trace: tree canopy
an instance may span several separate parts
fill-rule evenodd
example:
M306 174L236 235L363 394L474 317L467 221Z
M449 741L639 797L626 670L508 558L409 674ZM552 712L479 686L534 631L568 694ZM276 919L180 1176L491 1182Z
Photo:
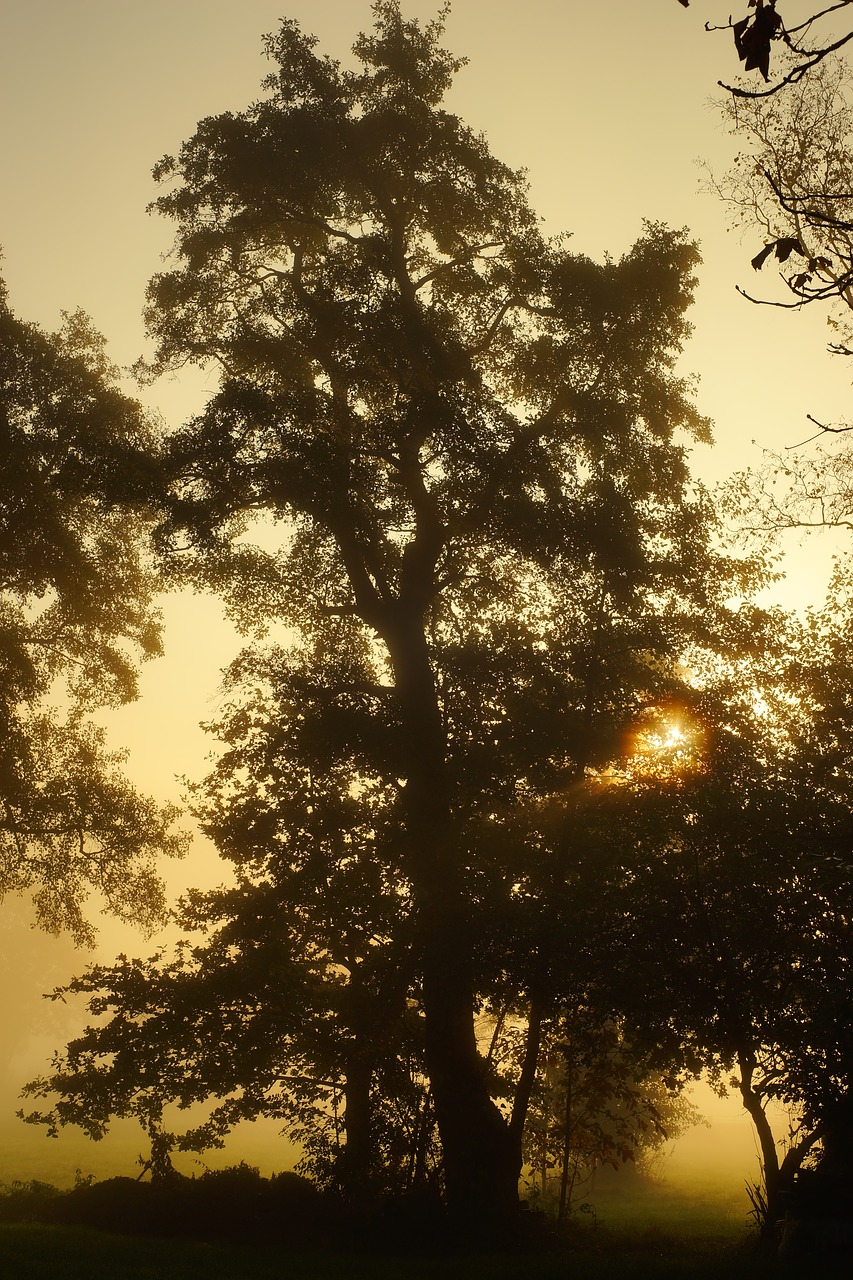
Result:
M154 863L159 852L178 853L183 842L170 830L175 814L138 794L121 775L119 756L106 750L103 734L88 717L92 709L120 704L136 695L136 663L159 652L159 629L153 601L156 579L146 541L144 508L156 467L154 437L138 405L119 392L100 337L82 312L66 316L61 332L51 336L15 317L0 285L0 446L4 483L0 514L0 895L16 890L32 892L40 923L50 930L68 929L81 941L92 940L92 927L82 908L88 894L95 890L112 912L148 924L163 914L164 902Z
M584 1088L626 1108L611 1128L590 1122L599 1151L623 1153L692 1072L739 1070L745 1101L760 1094L753 1058L774 1061L774 1092L797 1100L812 1136L845 1089L841 1068L822 1094L807 1081L841 1025L841 1002L828 998L804 1033L802 966L844 959L842 911L808 869L850 836L840 675L822 624L795 642L783 616L743 602L769 575L761 562L723 556L714 504L688 474L688 442L710 436L679 367L698 256L686 233L650 223L622 258L598 263L543 235L524 182L443 104L460 61L442 47L442 24L407 22L394 0L378 0L351 69L316 54L314 41L288 20L265 43L272 68L261 98L244 111L205 118L179 153L156 166L163 191L152 207L175 225L174 255L149 286L146 316L157 345L148 376L196 363L219 371L211 398L166 444L167 498L155 539L170 579L217 590L252 642L226 674L214 733L225 749L192 796L197 817L233 872L229 887L186 896L175 916L185 936L173 952L96 968L71 984L98 1017L30 1091L49 1098L48 1124L76 1122L98 1137L114 1115L136 1115L147 1127L162 1170L173 1147L204 1148L247 1115L272 1114L303 1144L312 1173L353 1196L379 1184L442 1190L452 1212L497 1228L513 1221L528 1117L548 1122L548 1055L565 1059L550 1079L565 1106L558 1158L571 1164L575 1053L584 1056ZM640 749L678 715L706 736L670 769L666 751ZM177 1133L174 1109L206 1101L210 1110ZM799 934L813 911L825 924L820 944ZM812 701L795 692L805 672Z
M727 577L709 549L709 505L690 485L683 441L709 433L674 365L685 337L697 252L682 233L651 225L621 261L599 264L543 238L522 178L441 103L460 62L441 46L441 20L420 27L385 0L374 6L375 29L355 42L355 71L316 55L313 41L288 20L265 43L274 68L261 99L247 110L205 119L189 142L154 171L165 188L153 207L177 227L173 263L150 283L147 316L157 347L151 374L193 363L218 366L221 383L203 411L170 440L173 501L158 540L173 575L220 589L236 619L248 627L284 626L295 640L279 661L272 693L286 738L271 758L276 732L252 716L256 671L244 664L247 703L233 727L250 784L235 797L233 776L215 783L226 800L216 839L250 877L285 855L274 880L289 882L303 860L315 886L334 856L351 883L368 874L404 902L409 993L423 1014L424 1060L441 1138L449 1203L499 1214L516 1205L521 1133L498 1112L475 1036L475 1015L501 949L494 921L524 913L523 877L500 847L501 814L521 797L557 792L612 755L620 734L650 690L670 683L680 636L709 622L705 572ZM280 540L275 551L252 546L252 523L260 512ZM387 926L366 918L360 966ZM313 830L329 823L325 860L312 855ZM358 823L335 854L336 830L345 812ZM262 757L244 754L259 732Z

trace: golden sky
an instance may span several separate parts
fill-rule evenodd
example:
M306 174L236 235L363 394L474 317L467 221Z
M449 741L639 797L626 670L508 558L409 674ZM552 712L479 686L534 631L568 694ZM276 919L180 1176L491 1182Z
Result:
M693 451L697 473L711 481L760 459L760 446L781 448L808 435L807 412L831 422L847 412L849 372L826 355L824 316L756 308L735 295L735 283L753 284L749 262L762 240L729 234L723 205L700 190L700 158L723 171L734 151L710 102L718 77L732 77L737 69L730 36L703 34L706 16L725 21L732 5L694 0L687 11L674 0L455 0L445 31L449 48L470 58L451 95L449 107L486 135L496 156L528 171L533 202L550 232L571 231L577 252L620 255L639 234L643 217L689 228L702 245L704 261L684 368L700 375L699 405L716 423L717 446ZM265 69L260 36L289 15L318 36L320 50L345 60L356 33L370 23L367 0L96 0L8 0L0 25L0 240L12 308L23 318L54 329L62 309L84 308L108 337L113 360L127 366L145 350L141 313L145 284L169 246L170 230L144 211L155 194L150 169L164 153L175 151L203 116L245 107L256 95ZM165 658L144 672L142 701L111 720L112 740L131 749L131 771L140 785L163 797L180 793L174 776L200 774L206 746L196 724L215 712L217 674L239 643L220 622L215 601L168 600ZM830 558L830 538L793 552L788 604L819 591ZM176 426L204 394L205 378L194 376L146 389L145 400ZM35 1071L31 1005L5 991L6 1030L29 1038L21 1055ZM33 955L44 956L45 988L56 983L57 956L79 967L67 944L44 945L33 938ZM218 874L210 852L201 850L170 877L175 885ZM106 925L101 950L147 950L148 944ZM439 4L403 0L406 16L432 18ZM788 23L811 7L802 0L786 0ZM38 986L37 973L27 988L30 1003ZM6 966L0 984L17 983ZM7 1086L0 1103L8 1117Z

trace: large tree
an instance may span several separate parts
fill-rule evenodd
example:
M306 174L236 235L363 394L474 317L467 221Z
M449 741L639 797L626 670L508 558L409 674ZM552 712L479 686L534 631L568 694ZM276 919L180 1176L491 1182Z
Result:
M120 392L100 337L82 312L67 316L60 333L49 335L13 315L0 281L0 458L4 487L0 503L0 896L16 891L32 893L39 922L49 930L67 929L80 941L91 941L94 932L83 907L93 890L109 910L145 925L160 917L165 906L155 861L161 852L178 852L183 841L170 830L175 814L138 794L122 775L119 756L106 750L103 732L90 720L93 709L121 704L136 695L136 663L159 652L159 628L153 601L155 581L148 541L157 464L156 438L139 405Z
M454 1210L499 1214L516 1205L521 1136L493 1104L475 1033L477 904L495 900L475 862L493 814L529 789L558 788L610 753L631 707L660 679L680 641L685 615L701 613L707 553L704 504L690 499L685 454L674 433L708 434L673 366L683 341L696 252L679 233L652 226L620 262L594 263L543 237L520 177L492 157L485 142L440 105L461 63L440 46L441 22L422 27L403 19L395 2L374 4L375 31L355 42L355 71L315 54L313 41L288 20L266 42L273 70L262 99L243 112L205 119L177 156L162 160L155 173L166 189L153 207L176 224L175 261L150 284L147 315L157 348L152 374L191 363L220 368L220 385L204 410L171 442L175 497L160 542L174 573L221 589L236 617L247 626L278 623L299 632L318 665L357 647L368 678L362 696L387 709L383 771L396 823L392 868L409 895L412 963L424 1015L426 1060L443 1148L448 1199ZM265 551L250 545L251 520L260 513L268 520L264 536ZM501 893L512 898L518 883L502 871ZM339 660L340 699L352 683Z

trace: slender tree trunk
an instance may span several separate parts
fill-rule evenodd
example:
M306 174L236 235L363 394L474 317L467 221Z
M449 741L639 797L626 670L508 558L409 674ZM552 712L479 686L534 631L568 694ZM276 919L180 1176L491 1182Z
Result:
M516 1178L520 1177L523 1163L522 1142L532 1092L535 1081L542 1035L542 1009L539 1002L533 998L530 1006L524 1056L517 1086L515 1091L509 1127L517 1169Z
M760 1147L762 1168L768 1204L775 1198L779 1174L779 1163L775 1139L760 1096L754 1089L752 1084L753 1068L750 1054L745 1051L738 1051L738 1062L740 1073L739 1087L744 1105L754 1124Z
M761 1224L762 1235L769 1238L774 1235L777 1223L782 1215L780 1197L793 1188L795 1174L808 1150L808 1145L802 1152L788 1153L780 1166L776 1142L760 1095L752 1085L756 1059L749 1049L738 1051L738 1064L740 1072L739 1086L744 1106L752 1119L759 1141L766 1196L766 1221Z
M431 1091L427 1089L418 1107L411 1147L409 1155L407 1185L410 1190L419 1190L427 1186L427 1155L432 1125L430 1113L431 1105Z
M569 1201L569 1174L572 1134L573 1080L573 1063L571 1049L566 1056L566 1091L564 1113L564 1134L558 1219L561 1223L565 1220Z

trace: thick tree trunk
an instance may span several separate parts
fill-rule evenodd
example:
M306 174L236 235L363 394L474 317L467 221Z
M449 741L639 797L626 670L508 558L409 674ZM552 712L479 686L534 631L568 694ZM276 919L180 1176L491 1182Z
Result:
M371 1119L371 1100L370 1095L372 1072L370 1064L362 1054L353 1053L347 1063L344 1093L345 1108L344 1119L345 1145L338 1160L337 1169L338 1183L343 1194L350 1200L363 1200L370 1197L373 1171L373 1137Z
M477 1048L474 1027L474 1002L469 973L470 957L463 938L453 936L452 916L439 922L435 917L427 927L432 937L425 939L423 955L424 1004L426 1023L426 1053L443 1153L448 1207L455 1218L488 1225L509 1223L518 1211L518 1164L511 1132L489 1096L485 1064Z
M445 736L428 650L420 619L399 617L385 636L392 662L406 740L406 781L405 796L409 867L417 902L419 959L422 973L427 1064L443 1151L448 1209L459 1222L505 1224L518 1210L518 1170L513 1136L489 1095L486 1065L476 1046L471 931L458 845L451 815Z

